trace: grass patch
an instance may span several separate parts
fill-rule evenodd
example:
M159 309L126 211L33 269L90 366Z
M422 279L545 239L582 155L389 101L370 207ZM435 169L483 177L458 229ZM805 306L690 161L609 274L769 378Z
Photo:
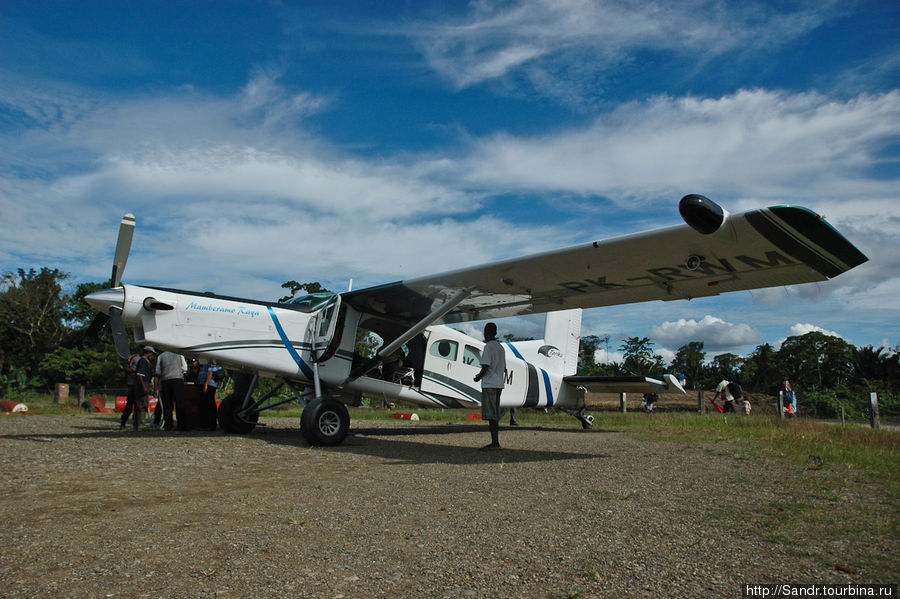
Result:
M644 440L659 440L703 445L703 452L713 458L732 458L737 469L742 461L762 462L778 472L776 500L768 504L742 506L741 519L735 519L733 506L725 506L713 511L712 518L724 529L739 529L773 543L791 546L798 555L805 555L821 561L830 567L882 577L896 571L898 566L897 549L900 496L900 432L889 428L879 429L804 419L782 420L777 417L755 417L684 414L657 414L650 418L640 414L607 414L602 416L602 427L626 432Z
M655 414L649 417L644 414L601 414L594 425L605 429L613 429L638 435L641 439L692 442L729 442L765 451L803 468L848 470L864 473L894 486L896 491L897 473L900 469L900 431L884 428L877 430L861 426L836 424L806 419L782 420L776 417L761 416L757 417L685 414ZM731 453L725 448L720 448L726 453Z

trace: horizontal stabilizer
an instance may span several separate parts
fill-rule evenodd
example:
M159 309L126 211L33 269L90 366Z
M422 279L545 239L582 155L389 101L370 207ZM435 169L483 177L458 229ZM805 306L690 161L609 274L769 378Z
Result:
M564 382L571 385L584 388L591 392L608 393L630 392L635 393L668 392L678 392L684 394L684 390L673 374L664 374L663 380L642 376L572 376L564 377Z

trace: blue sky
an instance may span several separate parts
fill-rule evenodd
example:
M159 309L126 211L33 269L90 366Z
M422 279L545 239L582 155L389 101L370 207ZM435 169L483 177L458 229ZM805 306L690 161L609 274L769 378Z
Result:
M562 0L525 2L5 2L0 12L0 272L47 265L71 273L73 283L108 278L118 222L125 211L135 213L139 224L125 280L263 299L279 298L284 280L321 281L335 290L370 285L677 223L677 199L688 193L703 193L733 212L775 204L801 204L823 214L870 258L870 262L827 283L747 292L700 300L587 310L583 334L611 335L613 351L625 336L649 336L666 358L687 341L703 340L709 353L752 351L756 345L815 329L837 334L857 345L897 346L900 336L900 3L879 1L642 3ZM541 317L501 322L509 333L540 335Z

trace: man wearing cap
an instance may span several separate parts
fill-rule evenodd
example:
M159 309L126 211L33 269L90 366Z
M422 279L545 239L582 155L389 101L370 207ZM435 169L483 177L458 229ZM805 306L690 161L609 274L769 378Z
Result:
M142 351L142 355L138 361L135 374L137 375L139 386L134 408L135 412L133 421L135 430L139 429L143 420L144 416L147 412L153 372L150 360L152 356L156 354L156 350L151 346L145 346Z

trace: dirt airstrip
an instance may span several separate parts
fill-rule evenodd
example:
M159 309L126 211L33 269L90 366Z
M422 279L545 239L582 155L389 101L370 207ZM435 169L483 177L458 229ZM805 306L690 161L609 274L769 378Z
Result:
M742 583L791 582L894 582L852 559L859 550L897 553L898 544L874 549L866 539L823 538L798 540L772 533L756 515L790 509L800 478L820 475L753 454L729 442L687 443L641 438L617 431L600 417L594 429L521 427L501 430L502 452L478 451L487 440L486 426L356 421L344 446L314 449L301 440L295 420L271 418L248 436L226 436L220 433L119 432L116 414L75 416L0 416L0 597L312 597L321 598L392 597L739 597Z

